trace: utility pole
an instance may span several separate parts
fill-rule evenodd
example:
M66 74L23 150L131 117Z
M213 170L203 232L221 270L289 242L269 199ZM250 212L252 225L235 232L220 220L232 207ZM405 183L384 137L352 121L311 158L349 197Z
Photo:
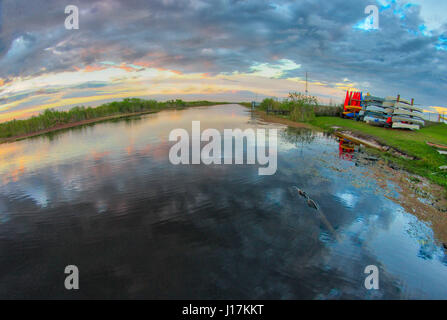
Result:
M306 88L305 91L307 97L308 95L308 73L306 70Z

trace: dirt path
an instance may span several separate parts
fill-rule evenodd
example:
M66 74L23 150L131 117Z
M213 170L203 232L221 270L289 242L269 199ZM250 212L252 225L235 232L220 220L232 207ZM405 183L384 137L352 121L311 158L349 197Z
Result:
M319 129L309 124L300 122L296 122L291 120L275 116L267 114L266 112L258 110L252 111L257 115L263 120L267 122L277 123L286 125L291 127L298 128L307 128L316 130L320 130Z

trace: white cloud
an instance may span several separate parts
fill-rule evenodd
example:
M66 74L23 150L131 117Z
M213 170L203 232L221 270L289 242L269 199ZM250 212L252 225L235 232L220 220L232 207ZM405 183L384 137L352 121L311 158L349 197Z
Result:
M296 64L294 61L287 59L280 59L277 64L263 63L257 63L250 67L253 75L264 77L273 78L280 78L285 75L285 72L294 70L302 68L300 64Z
M413 0L409 3L417 4L421 6L421 16L424 21L426 26L427 26L428 30L432 30L440 28L442 25L447 23L447 14L446 16L447 8L447 1L431 0Z

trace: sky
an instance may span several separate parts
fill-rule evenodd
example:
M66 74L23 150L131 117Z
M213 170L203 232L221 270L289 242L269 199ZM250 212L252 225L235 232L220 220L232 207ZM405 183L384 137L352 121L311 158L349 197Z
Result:
M305 92L305 73L309 73L309 92L319 98L322 103L341 103L346 91L351 88L383 97L400 95L407 99L415 98L416 103L430 110L447 111L447 1L429 0L270 0L66 0L0 0L0 122L28 117L48 108L66 109L78 105L95 106L105 102L131 97L165 100L171 99L225 101L237 102L257 100L273 96L282 98L292 91ZM68 4L79 7L79 30L65 29L65 8ZM364 9L370 5L378 6L379 29L372 28L372 20Z

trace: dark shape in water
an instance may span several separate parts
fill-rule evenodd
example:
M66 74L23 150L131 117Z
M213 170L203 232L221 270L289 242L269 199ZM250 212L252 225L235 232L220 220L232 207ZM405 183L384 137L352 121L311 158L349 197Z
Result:
M314 209L319 210L318 206L317 205L314 200L313 200L309 198L308 197L307 202L308 206Z
M295 188L300 196L305 197L303 198L309 199L308 195L302 190L295 186L292 188Z
M318 206L314 200L310 199L306 192L302 190L295 186L293 186L297 191L299 195L307 199L307 202L308 206L318 211L317 216L319 217L320 221L324 223L334 236L335 240L336 239L339 243L340 239L337 233L328 220L325 215Z

